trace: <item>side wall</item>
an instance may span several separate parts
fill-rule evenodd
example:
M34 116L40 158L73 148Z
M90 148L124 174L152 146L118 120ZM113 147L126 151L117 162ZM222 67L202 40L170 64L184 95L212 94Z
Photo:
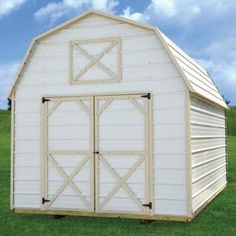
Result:
M14 172L14 208L41 208L40 189L40 109L42 96L65 95L77 96L79 95L101 93L105 94L118 93L151 92L153 97L153 164L154 178L153 183L154 205L154 214L165 215L187 215L186 164L185 113L185 85L154 32L95 15L84 19L71 27L62 30L56 34L38 44L34 54L29 63L22 80L16 92L15 101L15 131ZM70 40L95 38L122 37L122 82L111 84L70 85L68 81L68 44ZM93 78L100 70L96 68L89 73Z
M192 157L192 195L193 213L199 208L220 189L226 184L226 140L225 111L208 104L203 101L193 96L191 98L191 135Z

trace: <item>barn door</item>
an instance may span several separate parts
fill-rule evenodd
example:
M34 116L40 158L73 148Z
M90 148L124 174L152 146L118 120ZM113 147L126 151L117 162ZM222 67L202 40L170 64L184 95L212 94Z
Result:
M43 128L42 132L43 152L44 159L42 165L42 175L44 179L42 182L42 209L66 209L71 210L94 211L94 169L93 130L93 97L76 97L74 98L43 98Z
M95 155L96 209L97 212L113 212L151 214L152 205L150 193L149 164L149 127L148 127L150 94L139 94L137 95L101 96L95 97Z

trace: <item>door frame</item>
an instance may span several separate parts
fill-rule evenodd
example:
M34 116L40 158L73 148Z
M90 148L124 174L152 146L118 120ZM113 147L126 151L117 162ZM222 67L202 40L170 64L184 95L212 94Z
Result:
M145 172L149 173L147 183L145 183L145 191L147 195L148 193L148 198L152 204L152 208L148 211L146 215L153 215L153 205L154 207L153 197L154 193L153 188L153 143L152 136L153 138L152 117L153 117L152 110L152 95L149 91L145 92L130 92L108 93L81 94L70 96L69 94L68 96L64 95L63 96L57 95L46 95L41 98L41 127L40 134L41 144L40 142L41 153L40 170L41 182L40 186L41 190L41 199L45 198L47 191L47 159L45 154L47 153L47 137L46 139L47 129L46 107L43 99L59 100L64 101L81 98L92 98L92 103L93 109L91 117L91 141L92 147L91 149L92 155L91 159L93 163L91 169L91 176L93 176L93 180L91 183L91 196L93 200L93 211L91 212L97 213L101 212L96 211L96 199L95 192L96 180L95 161L96 163L95 154L95 146L96 126L95 101L96 97L100 97L119 96L123 95L132 96L136 95L138 96L149 95L147 110L147 119L145 119L145 124L148 128L145 137L147 148L145 160L147 163ZM41 203L41 210L48 210L45 205ZM136 214L140 214L135 212L129 212L130 215ZM64 208L65 211L72 210ZM88 213L88 210L83 211ZM119 213L118 211L113 213ZM144 213L140 213L142 216ZM125 212L120 212L123 214Z

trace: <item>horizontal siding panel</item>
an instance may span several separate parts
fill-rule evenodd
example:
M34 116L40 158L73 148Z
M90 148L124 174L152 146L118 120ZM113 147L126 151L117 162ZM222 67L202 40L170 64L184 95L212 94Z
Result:
M162 48L154 48L151 50L144 49L132 50L126 50L121 51L123 56L122 58L124 66L145 65L150 65L160 63L171 63L170 59ZM46 55L39 56L35 56L30 60L30 64L28 67L28 71L35 70L56 70L59 68L66 70L68 69L68 56L69 58L68 49L68 45L65 50L62 45L63 50L58 47L62 54L54 54L46 56ZM108 67L113 65L116 61L117 57L117 50L115 46L99 60L99 61ZM86 58L77 52L79 51L74 51L73 58L75 63L74 68L82 69L84 67L88 64L88 60L83 60ZM90 54L95 55L104 50L101 48L98 53L97 51L98 44L92 44L89 48L86 44L86 49Z
M158 170L155 171L159 171L159 169L164 169L166 170L171 169L180 169L185 170L186 165L185 160L186 158L184 154L178 154L174 153L172 154L154 154L153 157L154 160L153 167L158 169Z
M132 51L134 52L143 51L148 51L152 50L161 49L163 48L160 42L156 37L155 35L151 34L141 34L137 37L129 37L123 36L122 39L122 53L128 53ZM67 56L68 54L68 41L59 41L61 42L56 42L52 43L48 42L41 42L37 47L36 51L34 55L35 58L40 57L44 57L63 56ZM94 47L95 44L91 44L91 46L87 45L85 46L88 47Z
M28 194L15 194L14 197L14 208L41 208L41 196L40 194L36 195Z
M85 125L81 125L77 126L76 125L70 126L69 127L65 125L64 126L60 125L56 125L51 127L48 129L48 139L56 141L57 140L66 140L68 139L76 141L76 140L79 141L84 139L85 140L90 138L90 127Z
M170 170L166 169L164 170L160 169L154 173L154 177L158 185L161 184L182 184L186 182L186 174L184 170Z
M109 140L114 140L127 139L127 140L131 139L135 139L140 140L138 139L144 140L144 130L142 126L136 125L132 126L126 125L125 127L121 125L115 127L115 129L113 126L113 130L111 133L111 127L109 126L105 126L105 125L102 127L100 127L99 132L99 139L104 140L102 139ZM124 130L125 132L125 138L124 135Z
M191 132L193 136L199 136L197 135L203 136L203 135L207 136L205 135L212 136L224 136L225 134L225 128L210 127L198 125L192 125L191 128Z
M155 81L146 82L148 81L132 82L125 82L114 85L115 84L106 84L106 86L98 84L94 85L72 86L74 87L68 86L64 86L42 87L29 87L19 86L17 92L17 98L26 99L34 99L38 98L39 99L43 96L49 96L47 95L54 96L52 95L61 96L69 96L67 95L73 96L87 94L101 93L108 94L112 92L115 93L121 93L128 92L126 93L138 92L142 92L153 91L153 87L155 87L155 92L160 92L162 93L167 92L180 91L184 91L183 85L181 81L176 79L174 80L167 80Z
M14 163L15 166L20 167L40 167L40 154L15 154Z
M208 188L195 198L193 200L193 211L195 211L200 207L212 196L221 188L226 184L226 177L224 176L218 181L212 185L208 187Z
M193 122L209 123L213 125L217 125L224 126L225 124L225 119L217 117L212 116L207 114L201 113L198 111L196 111L192 110L191 113L191 118Z
M86 28L66 29L62 30L58 33L45 40L45 42L54 42L63 41L78 40L78 35L80 35L79 39L81 40L86 39L84 40L90 39L94 39L94 37L99 38L112 37L133 36L146 33L154 35L154 32L136 27L131 26L127 24L116 24L114 25L106 25L103 27L94 28L94 27L90 28Z
M218 146L225 145L225 138L213 138L209 139L205 138L207 139L194 139L191 141L191 145L193 150L204 149L204 148Z
M57 113L52 113L48 119L48 126L51 127L51 125L56 126L69 126L69 127L73 125L82 126L89 126L90 122L90 119L86 112L76 112L72 113L68 112L64 112L66 113L55 114Z
M157 145L154 145L154 153L161 154L184 154L185 152L185 140L171 140L165 139L167 140L158 140L158 141Z
M37 113L37 112L39 113L41 109L41 101L37 100L39 101L20 101L16 100L15 103L15 114L21 113L25 113L29 112L30 113L35 113L33 112Z
M198 184L203 185L202 187L203 187L208 184L209 184L209 179L214 177L214 178L218 178L216 177L219 176L225 173L226 173L226 165L223 164L219 166L207 172L206 172L200 176L199 176L194 179L192 179L193 185L193 193L194 191L195 185L197 189L198 188Z
M204 102L201 100L194 97L191 97L191 104L192 106L203 110L204 111L209 112L207 113L212 113L214 115L218 115L224 117L225 117L225 113L224 109L222 109L216 108L216 107Z
M15 167L14 170L14 178L19 179L27 179L31 180L36 179L38 180L40 177L40 167L29 167L31 168L23 167Z
M169 108L184 107L185 105L185 93L177 93L179 94L172 93L174 94L169 94L163 95L165 94L156 95L154 100L153 98L153 107L154 109Z
M165 185L158 184L154 186L154 198L157 200L186 200L187 198L187 196L186 185L166 185Z
M30 181L32 180L27 181L19 180L20 181L15 180L15 183L14 188L15 194L19 193L30 194L39 195L40 191L40 181Z
M159 124L157 125L153 125L153 138L156 139L184 139L185 137L185 125L183 124L178 124L170 126L171 125L165 124L167 125L161 124L163 125ZM174 133L173 131L174 129Z
M193 179L197 178L205 174L206 173L210 172L216 168L220 166L221 166L226 163L226 161L224 157L219 159L218 159L214 161L210 162L195 168L192 171L192 175Z
M124 81L130 82L141 81L147 79L152 80L169 79L174 78L179 76L173 64L166 62L161 63L143 64L123 64L122 69L122 77ZM57 67L57 69L53 69L41 68L38 66L35 68L27 68L25 73L29 76L26 76L32 81L26 81L25 85L36 85L40 86L47 84L51 84L53 83L47 80L54 80L54 86L56 81L59 85L63 85L68 84L68 69L66 68ZM108 79L108 77L103 71L97 67L92 66L83 76L82 79L84 80L88 79L90 80L95 79L93 80L103 79L106 75ZM118 67L114 66L105 66L116 73ZM39 81L36 80L37 76L34 74L40 74L43 78ZM61 75L57 78L54 77L55 74L59 74ZM79 71L79 68L76 69Z
M210 160L216 157L220 156L225 155L225 148L223 147L224 148L213 149L215 150L210 150L205 152L197 153L192 154L192 165L194 166L202 162L204 162L208 160Z
M51 150L62 150L60 149L67 150L85 150L89 150L90 148L90 140L78 140L50 140L49 144L48 145L48 149Z
M99 146L99 150L102 151L115 151L113 150L120 151L133 151L131 150L139 151L143 151L144 149L144 144L143 140L118 140L120 141L114 140L106 140L101 141L100 139Z
M23 114L19 114L15 116L15 126L40 126L40 123L41 117L39 113L25 113L27 114L21 113Z
M167 125L174 124L185 124L185 116L184 109L165 109L161 110L161 109L159 110L154 110L153 113L154 118L153 120L154 124L162 125L169 124Z
M39 141L40 137L40 128L39 126L34 127L30 127L26 126L26 125L24 121L23 125L25 125L24 127L16 126L15 129L15 139L18 140L25 139L29 139L33 140L38 139Z
M187 213L187 202L182 200L155 200L154 203L154 208L155 214L164 215L186 215Z
M40 141L38 140L16 140L15 143L15 150L19 153L40 153Z

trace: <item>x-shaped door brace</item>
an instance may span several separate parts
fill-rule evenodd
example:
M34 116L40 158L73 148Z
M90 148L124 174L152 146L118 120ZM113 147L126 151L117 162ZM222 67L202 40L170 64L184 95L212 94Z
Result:
M75 184L74 185L73 179L80 171L84 166L90 158L90 156L89 155L84 157L84 158L80 163L69 176L65 173L65 171L61 168L57 162L50 153L49 155L48 153L48 159L56 169L61 175L63 177L65 181L59 188L52 197L47 205L49 207L51 206L63 191L68 185L69 185L76 194L88 209L90 208L90 204L87 199L83 196L81 192Z
M142 154L141 156L135 163L129 171L121 178L118 174L111 166L107 160L100 154L99 157L99 159L104 165L107 169L114 177L117 181L117 183L111 191L106 197L99 205L99 209L101 210L105 205L120 188L123 187L129 195L134 201L141 210L143 211L145 210L143 206L142 207L142 202L137 198L135 194L131 189L126 183L127 180L144 161L144 157Z
M72 41L71 44L70 48L71 47L77 50L90 61L79 73L74 76L72 74L71 82L75 82L79 80L89 69L95 65L96 65L108 75L112 78L108 80L117 81L119 81L121 77L121 40L118 38L112 38L110 39L104 39L88 40ZM111 49L116 46L117 46L117 74L100 62L100 59L111 50ZM103 42L108 42L109 44L105 47L101 53L95 56L94 56L90 54L84 49L80 46L81 44L98 43L105 43ZM70 54L71 59L70 64L71 67L70 70L73 71L73 52L71 56ZM87 82L97 82L92 80L91 80L86 81ZM85 82L85 81L79 81L81 82Z

